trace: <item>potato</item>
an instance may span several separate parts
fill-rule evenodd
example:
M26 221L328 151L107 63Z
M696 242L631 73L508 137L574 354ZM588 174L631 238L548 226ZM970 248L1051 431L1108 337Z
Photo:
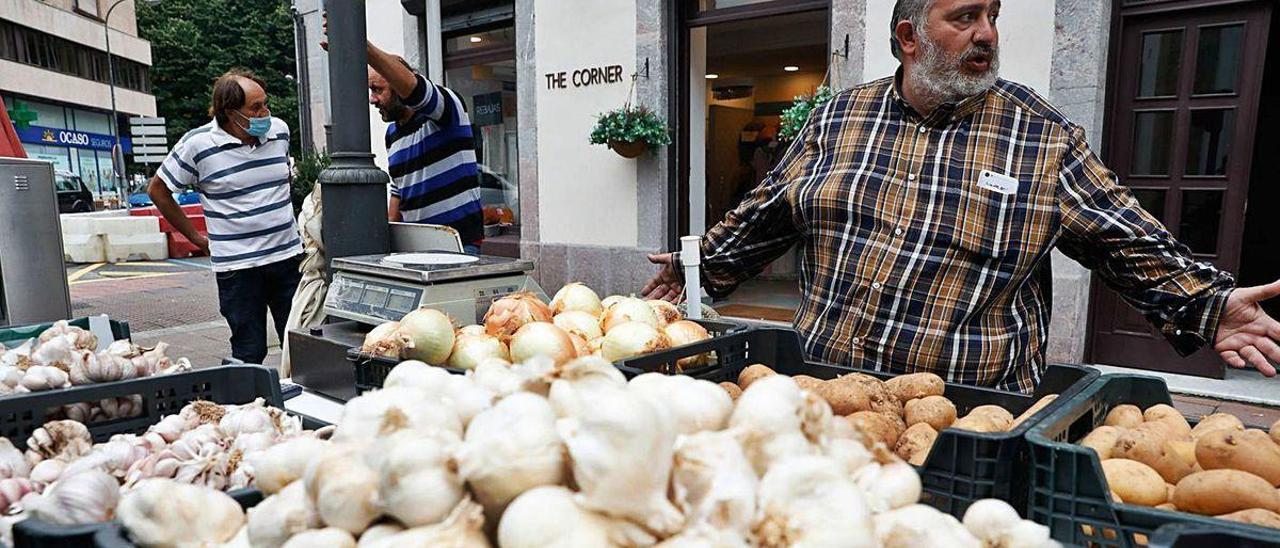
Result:
M859 411L847 417L856 429L862 432L867 436L869 441L883 443L886 448L894 448L898 439L902 432L897 423L883 414L872 411Z
M826 381L807 375L796 375L791 377L801 389L805 390L816 391L816 389Z
M1199 514L1216 516L1254 508L1260 508L1280 513L1280 493L1264 479L1251 473L1235 470L1217 469L1192 474L1179 481L1175 489L1173 502L1180 510Z
M1216 516L1216 518L1242 523L1274 528L1280 528L1280 515L1272 511L1260 508L1254 508Z
M927 423L936 432L949 427L956 419L957 414L955 406L943 396L933 395L911 400L906 402L904 412L906 425L910 427L920 423Z
M1201 437L1209 432L1220 429L1243 430L1244 426L1241 420L1233 415L1226 413L1216 413L1204 417L1191 431L1191 436L1193 440L1197 440Z
M1237 431L1229 429L1218 429L1203 435L1196 444L1195 449L1196 460L1205 470L1232 469L1248 472L1258 476L1269 482L1273 486L1280 486L1280 447L1272 441L1268 434L1260 430L1252 429Z
M1107 415L1103 425L1110 426L1114 426L1126 428L1133 428L1144 421L1142 412L1137 406L1129 404L1123 404L1114 407Z
M1017 428L1020 424L1029 419L1041 410L1057 399L1058 394L1050 394L1043 397L1016 418L1013 423L1011 429Z
M932 447L939 433L926 422L920 422L906 429L898 439L894 448L896 454L914 466L922 466L927 458Z
M1176 512L1179 509L1172 503L1165 503L1156 506L1157 509Z
M1167 497L1166 497L1168 501L1173 501L1173 496L1174 490L1176 489L1176 485L1171 483L1166 483L1166 491ZM1165 503L1172 505L1172 502Z
M826 381L820 383L813 391L827 401L836 415L848 415L860 411L866 411L871 409L871 401L870 397L862 386L851 383Z
M1011 413L1001 407L994 405L985 405L972 409L969 414L953 423L950 427L959 429L977 432L1005 432L1011 428L1013 420Z
M1131 430L1145 431L1157 434L1160 438L1168 440L1183 440L1190 441L1189 431L1183 433L1175 422L1166 420L1159 420L1141 423Z
M730 396L732 400L736 400L742 394L742 389L738 385L731 382L726 381L719 383L719 386L725 390Z
M1166 502L1168 495L1164 481L1154 469L1140 462L1126 459L1118 459L1114 458L1102 462L1102 468L1110 489L1121 497L1125 503L1134 504L1153 507Z
M1079 445L1093 449L1098 455L1100 460L1106 460L1112 458L1113 449L1122 429L1114 426L1108 426L1104 425L1096 428L1082 439L1079 441Z
M1182 436L1189 436L1191 429L1190 425L1182 414L1170 405L1164 404L1158 404L1148 408L1143 414L1143 416L1146 422L1153 422L1157 421L1169 423L1176 427L1175 434Z
M1274 423L1273 423L1270 429L1269 434L1271 438L1275 443L1280 444L1280 420L1278 420Z
M942 396L945 389L945 383L941 377L932 373L912 373L914 374L901 375L888 380L885 384L889 391L899 402L904 404L911 400L928 396Z
M1171 445L1176 442L1168 440L1157 432L1134 429L1124 429L1119 434L1111 452L1112 458L1128 459L1144 463L1157 471L1166 482L1175 483L1191 473L1195 462L1195 458L1185 459L1185 447L1181 453Z
M890 391L884 381L872 376L860 373L854 373L840 377L836 381L843 383L853 383L862 387L869 397L871 404L870 410L880 413L902 416L904 407Z
M754 381L764 377L778 374L767 366L760 364L755 364L745 368L739 375L737 383L742 390L746 390Z

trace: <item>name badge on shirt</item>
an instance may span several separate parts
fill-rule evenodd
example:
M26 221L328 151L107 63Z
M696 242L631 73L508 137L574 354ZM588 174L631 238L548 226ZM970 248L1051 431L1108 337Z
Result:
M978 181L978 187L994 191L1006 195L1011 195L1016 194L1019 186L1018 180L1012 177L1005 175L983 170L980 174Z

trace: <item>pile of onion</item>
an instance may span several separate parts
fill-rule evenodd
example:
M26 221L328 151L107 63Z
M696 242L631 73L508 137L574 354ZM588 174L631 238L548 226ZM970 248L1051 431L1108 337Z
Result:
M665 300L654 299L645 301L652 309L657 317L660 326L664 326L668 324L683 320L683 315L675 305Z
M642 322L628 322L617 325L606 333L601 344L601 354L604 359L613 362L632 357L651 353L667 349L672 345L667 336L652 325ZM647 307L641 300L640 305Z
M553 322L556 326L571 334L575 334L588 341L596 339L604 335L599 320L595 315L580 311L569 311L558 314L554 317Z
M401 319L397 333L408 338L412 342L402 353L402 357L413 360L418 360L434 365L445 364L453 350L455 339L454 327L450 319L440 311L428 308L420 308L408 314Z
M459 333L456 338L453 349L448 361L448 365L454 368L468 370L474 369L481 363L490 358L497 358L508 362L510 358L508 346L496 337L486 334L479 334Z
M373 328L365 337L360 350L365 353L383 357L400 358L409 340L397 332L401 322L392 321L383 323Z
M557 365L561 365L577 357L578 352L570 335L560 328L551 323L545 322L532 322L524 325L513 335L510 341L510 360L515 363L520 363L537 356L543 356L551 359Z
M659 326L659 319L653 308L643 300L630 297L622 297L606 309L601 319L601 328L606 335L616 327L626 323L635 322L643 323L655 328Z
M710 339L711 335L701 324L688 320L680 320L664 326L662 330L669 340L671 346L676 347ZM677 363L678 368L685 369L707 365L710 363L712 356L709 352L680 359Z
M497 300L491 305L484 318L484 325L487 333L498 338L504 342L508 342L515 333L524 325L535 322L551 322L552 316L550 308L531 292L520 292L509 295Z

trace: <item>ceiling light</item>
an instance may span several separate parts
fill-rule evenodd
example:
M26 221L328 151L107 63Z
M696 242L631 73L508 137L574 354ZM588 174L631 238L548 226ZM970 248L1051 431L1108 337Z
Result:
M783 68L784 71L789 72L795 72L799 70L799 66L789 65Z
M719 74L709 73L705 75L706 80L707 79L715 79L719 77Z
M471 36L469 40L470 40L471 43L478 43L482 42L483 39L479 36Z

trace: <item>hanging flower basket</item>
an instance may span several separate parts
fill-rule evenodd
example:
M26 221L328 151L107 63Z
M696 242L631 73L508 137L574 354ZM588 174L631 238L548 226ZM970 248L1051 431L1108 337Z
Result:
M630 159L637 158L646 151L656 151L657 147L671 144L670 131L666 123L648 108L624 106L623 108L607 112L599 116L590 136L590 143L600 145L605 145L623 157Z
M801 95L795 97L792 106L784 110L781 115L781 123L778 135L781 141L786 142L793 140L804 126L813 111L830 100L834 95L831 89L825 85L820 85L812 96Z

